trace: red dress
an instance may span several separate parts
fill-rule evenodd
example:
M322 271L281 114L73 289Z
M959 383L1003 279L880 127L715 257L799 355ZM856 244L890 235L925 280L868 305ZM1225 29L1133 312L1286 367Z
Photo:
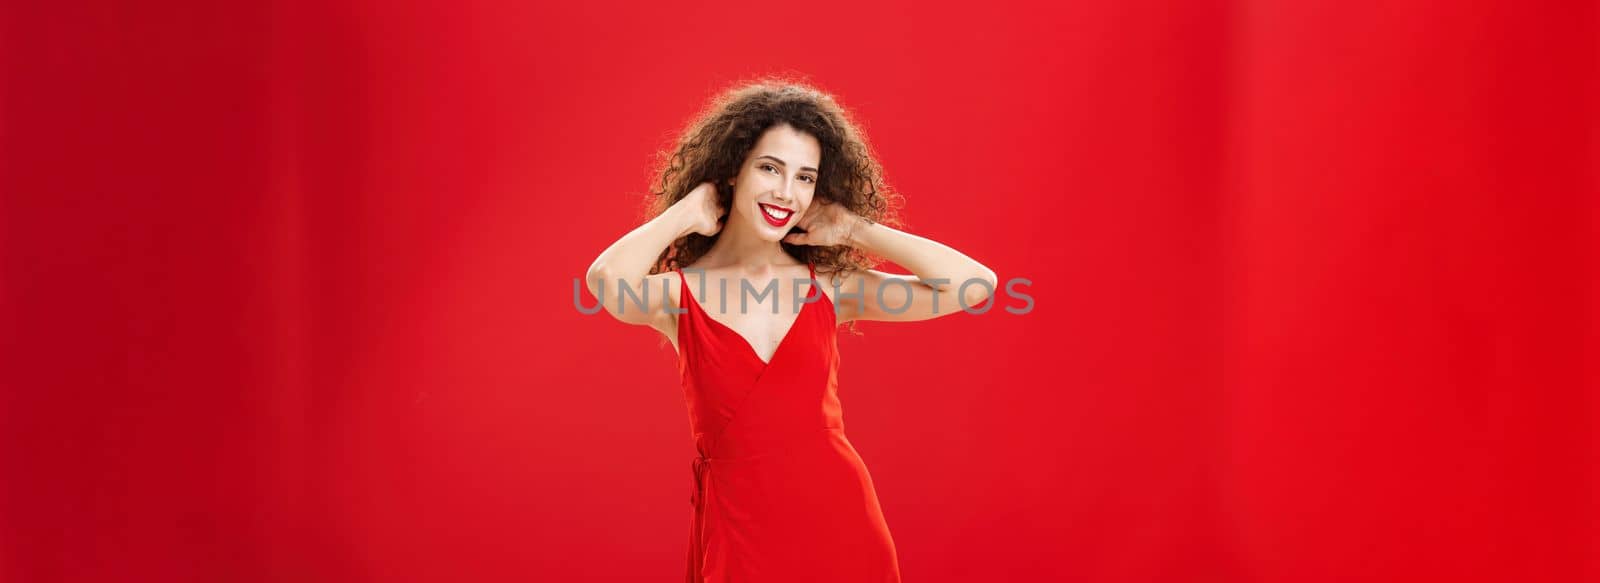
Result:
M678 316L679 366L698 457L692 463L694 478L691 500L694 509L688 556L688 582L899 582L900 578L895 548L865 465L845 435L837 389L836 317L831 301L816 284L814 266L808 265L813 282L795 320L768 363L762 361L744 338L703 311L684 280L680 287L682 312Z

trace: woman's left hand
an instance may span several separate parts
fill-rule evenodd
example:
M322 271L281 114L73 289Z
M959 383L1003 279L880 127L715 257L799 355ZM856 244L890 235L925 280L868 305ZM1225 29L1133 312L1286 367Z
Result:
M806 232L792 232L784 237L781 241L793 244L815 246L824 246L847 245L851 243L851 235L866 221L841 205L817 198L795 225Z

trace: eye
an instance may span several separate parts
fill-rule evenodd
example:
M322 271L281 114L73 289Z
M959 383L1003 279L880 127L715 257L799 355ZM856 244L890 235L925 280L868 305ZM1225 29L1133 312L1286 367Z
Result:
M772 164L765 164L760 165L760 169L771 171L776 171L776 169Z
M816 183L816 177L809 175L802 175L801 178L809 183Z

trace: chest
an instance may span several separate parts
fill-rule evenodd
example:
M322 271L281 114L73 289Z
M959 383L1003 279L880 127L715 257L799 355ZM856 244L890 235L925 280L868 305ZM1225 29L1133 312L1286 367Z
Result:
M737 336L745 342L759 359L769 361L793 330L799 318L809 309L806 305L820 300L820 290L814 292L807 278L774 278L770 280L756 280L719 277L713 274L706 276L703 287L696 278L690 278L688 291L701 312L710 320L710 325Z

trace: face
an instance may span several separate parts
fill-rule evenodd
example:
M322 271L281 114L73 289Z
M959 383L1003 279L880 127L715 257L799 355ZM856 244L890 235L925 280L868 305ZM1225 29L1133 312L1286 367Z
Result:
M815 138L786 124L777 124L766 131L751 149L733 182L734 192L731 218L749 227L763 240L779 241L793 228L812 201L819 175L821 149Z

